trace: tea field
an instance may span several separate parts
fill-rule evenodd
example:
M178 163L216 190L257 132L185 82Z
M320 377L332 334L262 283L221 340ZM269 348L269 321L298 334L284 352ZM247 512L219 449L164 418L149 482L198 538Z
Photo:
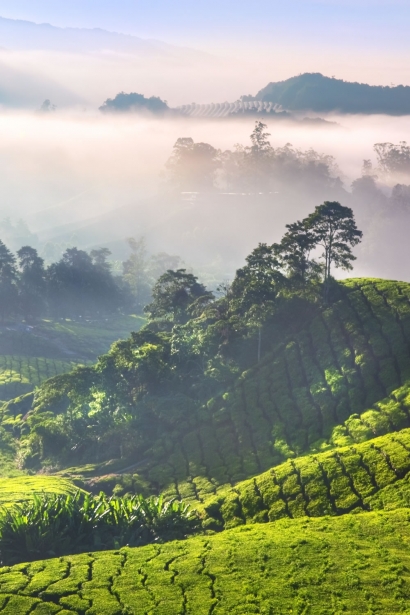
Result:
M353 511L410 506L410 429L405 429L397 433L389 434L355 446L335 449L331 451L297 458L279 465L269 471L243 482L211 499L206 500L203 510L207 516L204 526L218 529L227 528L241 524L274 521L284 517L295 518L305 516L341 515Z
M141 491L187 502L198 511L203 525L200 534L182 541L161 542L138 548L125 547L104 553L95 546L87 553L0 568L0 614L154 615L282 614L319 615L410 613L410 284L374 279L354 279L341 282L337 298L326 308L317 310L306 326L292 331L284 343L265 339L271 350L240 376L230 388L222 385L220 393L201 406L194 404L184 421L170 422L137 458L117 459L75 467L59 467L59 476L23 476L0 485L0 502L19 501L40 489L51 493L74 492L72 479L84 477L95 491L102 484L122 495ZM44 364L31 373L21 356L47 361L50 376L55 362L90 362L99 344L104 345L115 329L103 332L101 324L67 322L42 324L43 329L24 337L25 351L18 354L19 366L9 372L23 374L31 386L48 376ZM176 397L166 397L167 410L172 414ZM4 352L4 374L8 370L10 353ZM39 353L29 350L37 335Z
M213 615L290 614L327 615L369 613L407 613L410 599L410 510L367 513L337 517L286 519L263 525L243 526L211 536L198 536L187 540L109 552L90 553L0 568L0 613L7 615L49 614L106 615Z

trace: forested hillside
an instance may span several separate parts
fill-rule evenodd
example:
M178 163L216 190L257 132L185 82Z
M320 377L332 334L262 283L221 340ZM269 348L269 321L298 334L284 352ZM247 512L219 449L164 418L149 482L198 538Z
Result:
M410 113L410 87L401 85L397 86L372 86L363 83L349 82L338 79L326 77L319 73L306 73L280 82L270 83L256 94L256 100L272 103L293 111L309 110L319 112L363 113L361 114L379 113L397 115L405 115Z
M0 479L0 554L5 567L0 570L0 612L129 615L133 613L341 613L373 612L402 613L408 599L407 548L410 537L410 283L356 277L337 282L332 275L335 268L351 270L355 248L362 238L351 209L327 200L304 219L288 225L280 243L257 245L231 283L221 283L213 293L186 269L169 269L158 278L145 309L147 324L126 339L117 342L93 364L44 381L33 394L3 404L1 420L4 475L21 474L14 484Z

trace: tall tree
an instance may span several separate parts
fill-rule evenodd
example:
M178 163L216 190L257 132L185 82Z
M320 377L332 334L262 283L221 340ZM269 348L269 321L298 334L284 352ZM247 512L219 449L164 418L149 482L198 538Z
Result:
M93 265L98 269L107 273L111 271L111 266L108 260L109 256L111 255L111 251L107 248L99 248L91 250L90 255Z
M18 276L15 257L2 241L0 241L0 316L2 320L16 313L18 302L18 295L17 280Z
M124 279L130 287L135 303L134 307L138 313L142 313L145 305L149 302L151 295L151 286L148 271L149 262L145 238L141 237L138 239L128 237L127 242L131 250L131 254L123 264L123 275Z
M20 302L20 306L23 314L26 320L35 319L46 313L46 288L44 260L38 256L37 250L29 246L23 246L17 253L21 272L19 284Z
M350 208L343 206L338 202L325 201L322 205L316 207L314 212L308 216L305 220L306 227L312 235L314 244L323 248L323 252L321 257L324 261L324 290L325 300L328 301L329 284L332 266L346 270L352 270L352 263L356 258L352 252L352 248L360 242L362 237L362 231L358 230L354 218L353 212Z
M271 137L270 133L266 132L267 127L268 126L261 121L257 120L255 123L255 127L250 137L251 139L252 145L249 149L254 156L259 158L267 155L272 152L272 148L268 137Z
M258 335L257 358L259 362L261 356L262 328L265 321L274 311L278 290L285 279L280 270L280 263L272 247L261 242L246 259L246 265L237 271L231 289L238 312L243 316L248 324L257 327Z
M250 136L252 145L244 149L245 156L244 159L245 172L251 189L258 191L265 191L269 189L271 180L273 155L274 151L268 139L270 135L266 130L268 126L261 121L256 121L254 130Z
M318 270L317 264L314 260L310 260L310 254L316 242L311 229L309 229L305 221L296 221L298 222L286 225L287 231L279 244L274 244L273 249L276 256L291 279L304 285L311 275L317 274Z
M144 309L151 319L161 319L168 320L176 324L184 324L189 318L189 308L199 304L203 306L213 300L213 294L206 289L205 286L198 282L198 278L184 269L179 269L175 271L169 270L161 276L153 288L152 293L153 301Z

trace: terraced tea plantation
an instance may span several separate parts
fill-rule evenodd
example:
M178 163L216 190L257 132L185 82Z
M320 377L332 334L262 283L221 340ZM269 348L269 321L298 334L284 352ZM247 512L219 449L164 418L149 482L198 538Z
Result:
M70 371L77 365L85 364L82 360L65 360L39 357L0 355L0 399L7 401L25 393L32 391L34 387L50 377Z
M141 471L142 476L170 496L201 502L221 488L233 485L310 450L320 450L325 446L342 445L367 440L375 436L410 426L410 284L378 280L358 279L344 282L342 298L315 318L308 327L289 339L288 343L278 346L257 365L241 375L233 388L192 414L183 431L170 429L155 445L149 461Z
M239 524L265 522L287 517L340 515L355 511L391 507L410 506L410 430L406 429L397 433L383 436L353 447L345 447L328 452L294 459L246 481L239 483L225 493L221 492L217 497L207 500L204 509L207 514L206 526L228 528Z
M94 362L97 357L107 351L112 343L120 338L128 337L131 331L138 330L144 322L143 317L121 316L112 319L92 322L56 321L41 321L34 326L16 325L4 326L0 328L0 400L6 401L31 391L46 379L72 370L75 366Z
M51 614L122 615L175 615L184 613L188 615L274 613L345 614L372 613L406 613L410 597L410 510L385 513L367 513L333 518L285 520L270 524L240 527L209 537L195 537L185 541L110 552L73 556L0 569L0 612L5 615Z

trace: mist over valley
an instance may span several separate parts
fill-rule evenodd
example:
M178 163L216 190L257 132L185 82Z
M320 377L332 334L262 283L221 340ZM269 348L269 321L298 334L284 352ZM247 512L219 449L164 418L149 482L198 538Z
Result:
M58 110L52 114L4 111L0 119L3 138L0 147L0 157L3 161L1 187L2 215L14 224L23 219L41 255L51 254L53 244L56 258L69 244L88 250L100 245L112 249L114 259L125 259L127 251L125 238L145 236L150 252L163 251L179 255L188 266L204 275L208 266L216 277L231 278L251 249L259 242L271 243L279 239L286 224L307 213L317 203L334 198L352 207L365 233L355 265L355 274L409 277L404 257L406 228L410 207L406 195L399 204L390 199L394 185L409 185L408 168L387 177L378 172L374 143L398 144L409 131L409 117L363 116L331 116L332 125L306 126L296 121L262 119L267 122L272 147L279 150L289 143L300 152L314 151L333 157L329 177L341 179L330 188L327 177L291 166L291 153L286 176L274 178L268 187L228 181L220 169L206 187L189 179L189 168L179 187L172 184L166 165L178 138L191 137L195 143L207 143L220 152L233 151L236 142L248 147L255 118L231 119L158 118L131 114L113 115ZM374 186L352 191L352 183L362 176L363 159L373 161ZM11 249L20 249L18 231L7 238Z

